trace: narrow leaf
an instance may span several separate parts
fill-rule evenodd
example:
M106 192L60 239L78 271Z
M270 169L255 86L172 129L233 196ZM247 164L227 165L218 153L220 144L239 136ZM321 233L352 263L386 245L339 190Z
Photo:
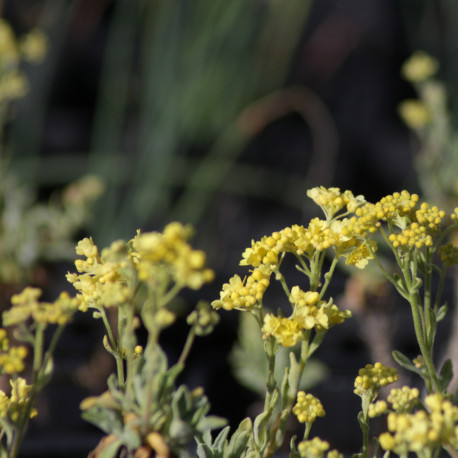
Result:
M423 377L424 375L422 371L414 365L410 359L399 351L396 350L392 352L392 355L397 364L398 364L403 368L407 370L415 373Z
M445 318L446 315L448 311L448 307L447 304L444 304L437 310L436 315L436 321L438 322Z
M441 370L439 377L439 384L442 391L446 391L449 384L453 377L453 368L451 359L447 359L444 364Z

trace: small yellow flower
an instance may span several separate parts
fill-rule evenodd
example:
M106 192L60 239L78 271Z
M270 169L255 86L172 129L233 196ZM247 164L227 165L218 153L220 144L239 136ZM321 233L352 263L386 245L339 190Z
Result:
M267 314L264 319L264 324L262 328L263 336L262 334L263 339L267 339L270 336L274 336L278 343L284 347L290 347L294 346L303 339L302 329L296 320L283 317L277 317L271 314Z
M379 362L377 362L373 365L368 363L364 368L360 369L358 375L355 380L355 388L354 393L360 396L362 396L367 393L370 398L374 399L381 388L398 380L398 375L396 369L384 366Z
M20 44L20 49L24 59L30 62L37 63L42 62L45 56L47 51L48 43L47 37L42 30L38 29L33 29L23 38Z
M270 283L270 277L272 269L261 264L258 268L254 269L251 275L242 280L238 275L234 275L229 281L229 283L225 283L220 294L220 299L216 300L211 303L212 307L216 309L224 308L226 310L233 310L234 308L240 310L250 310L257 304L261 303L265 292Z
M322 440L315 436L313 439L300 442L298 445L298 450L302 458L323 458L325 453L330 447L328 442Z
M11 375L17 374L23 371L25 367L25 363L24 361L27 355L27 351L26 347L22 346L10 347L9 340L7 334L5 330L0 328L0 373Z
M438 252L440 256L443 263L450 267L456 264L458 264L458 247L455 247L452 243L448 243L445 245L441 245L443 246L439 247Z
M433 76L437 71L439 67L438 61L423 51L416 51L404 64L401 71L405 79L411 82L418 82L426 80Z
M408 99L401 102L398 107L398 111L400 116L407 126L413 129L419 129L430 123L431 119L431 114L427 107L419 100L412 99Z
M419 395L419 390L416 388L411 388L407 386L403 386L402 388L398 388L392 389L387 399L391 404L396 413L411 412L413 408L418 401Z
M387 401L381 400L374 403L369 404L368 414L369 418L373 418L381 415L387 412L388 406L386 402Z
M307 394L303 391L299 391L297 395L297 402L293 408L293 412L297 417L299 422L304 423L311 423L315 421L316 417L321 417L325 416L325 411L321 403L318 398L309 393Z

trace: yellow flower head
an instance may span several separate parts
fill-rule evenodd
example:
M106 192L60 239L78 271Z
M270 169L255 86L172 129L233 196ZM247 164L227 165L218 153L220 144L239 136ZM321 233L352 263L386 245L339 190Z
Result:
M364 368L360 369L358 375L355 380L355 388L354 393L361 396L368 394L371 399L375 399L380 388L392 383L399 379L396 369L384 366L379 362L377 362L373 365L368 363Z
M12 306L13 307L3 313L3 326L9 326L24 322L32 316L39 308L39 304L38 299L42 293L40 289L36 288L26 287L21 293L13 295L11 299Z
M299 391L297 395L297 401L292 411L297 418L299 422L304 423L311 423L315 421L316 417L321 417L325 416L325 411L319 399L315 397L309 393L307 394L303 391Z
M302 329L297 321L293 319L282 317L277 317L271 314L267 314L264 319L264 324L262 328L263 335L263 339L266 339L271 336L275 337L278 343L284 347L290 347L294 346L303 339Z
M451 243L450 242L445 245L443 245L439 247L438 252L440 256L443 263L450 267L453 265L458 264L458 247L456 247Z
M423 81L430 78L437 72L439 65L438 61L423 51L416 51L404 64L401 71L404 78L411 82L418 82Z
M271 269L265 266L260 266L253 270L252 274L243 280L237 275L233 276L229 281L229 283L225 283L220 294L220 299L216 300L211 303L212 307L216 309L224 308L226 310L233 310L234 308L240 310L250 310L257 304L261 303L264 293L270 282Z
M3 313L3 322L5 326L9 326L24 322L30 318L38 323L63 325L70 321L80 304L80 300L74 297L70 297L68 293L64 292L53 303L43 302L39 302L38 298L41 294L41 289L28 287L21 293L13 296L11 300L13 307Z
M414 99L408 99L401 102L398 107L398 111L401 118L407 126L413 129L421 129L426 125L431 122L431 114L429 110L426 105L422 102L418 100Z
M428 203L423 202L420 206L410 218L412 222L400 232L390 234L389 238L394 247L409 248L413 247L420 248L433 245L433 237L440 232L440 226L442 221L445 216L445 212L440 210L436 206L430 207Z
M369 418L373 418L381 415L387 412L388 408L386 401L382 400L369 404L368 414Z
M406 413L411 412L415 405L417 404L419 395L419 390L416 388L411 388L407 386L403 386L402 388L398 388L392 389L387 399L391 403L393 408L396 413Z
M10 347L9 340L5 329L0 328L0 373L11 375L17 374L23 371L25 367L25 363L24 360L27 355L27 351L26 347L22 346Z
M199 289L203 284L212 280L214 276L213 271L205 267L206 257L203 251L192 249L188 242L194 232L190 226L184 226L176 221L165 226L163 233L153 232L143 234L139 233L130 243L133 249L131 256L134 262L139 278L143 281L151 281L155 282L159 269L164 273L167 269L174 283L194 289Z
M10 396L8 396L2 391L0 391L0 417L9 417L14 423L18 420L24 408L24 404L28 402L32 386L27 384L25 379L19 377L14 380L10 380L11 390ZM31 418L37 415L36 409L31 409L30 418Z
M343 311L336 306L331 299L327 302L323 300L319 301L319 293L310 291L306 292L302 291L298 286L294 286L291 290L289 301L294 305L293 319L301 329L309 330L313 328L319 330L328 329L337 324L341 323L346 319L351 317L351 312L347 310Z
M322 440L315 436L313 439L300 442L298 445L298 450L302 458L323 458L326 452L330 447L328 442ZM337 458L338 454L333 453L332 457Z
M30 31L22 40L20 44L20 49L23 56L24 60L35 63L39 63L42 62L46 54L48 45L48 41L47 37L42 30L36 28Z
M359 269L364 269L370 260L375 258L373 254L377 249L377 243L372 240L365 242L361 240L355 240L353 246L348 251L343 253L343 255L346 259L346 265L353 265Z
M378 202L375 205L375 210L378 218L382 220L391 222L402 229L404 229L406 225L405 221L411 218L415 213L418 207L419 197L417 194L410 194L408 191L404 190L384 197Z

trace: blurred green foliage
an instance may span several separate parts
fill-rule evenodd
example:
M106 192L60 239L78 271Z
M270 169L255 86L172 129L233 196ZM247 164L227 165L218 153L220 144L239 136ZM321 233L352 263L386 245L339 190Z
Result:
M252 128L241 125L240 116L244 109L260 97L282 87L290 70L290 64L306 22L311 0L290 0L286 2L264 2L240 0L225 1L203 0L183 1L179 0L145 1L118 0L113 2L103 60L93 132L89 154L82 152L38 159L36 143L16 137L12 142L21 145L16 169L23 171L35 165L34 172L25 173L28 179L38 182L57 183L71 179L84 171L102 176L109 186L105 198L101 201L95 235L98 239L109 240L130 233L138 227L173 218L191 222L198 221L210 195L218 187L253 133ZM47 0L42 19L50 24L53 47L44 74L50 76L58 54L72 10L53 0ZM18 122L23 127L41 112L36 103ZM38 89L41 99L48 90L43 82ZM52 6L57 8L64 21L58 21ZM46 79L38 74L37 79Z

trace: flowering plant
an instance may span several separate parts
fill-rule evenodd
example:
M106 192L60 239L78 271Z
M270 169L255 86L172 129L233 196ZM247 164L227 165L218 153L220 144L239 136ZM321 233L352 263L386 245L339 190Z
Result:
M210 407L202 388L176 387L177 377L182 371L195 336L208 334L218 322L218 314L206 304L200 302L187 318L190 329L181 356L170 365L160 344L161 331L172 324L175 318L171 303L183 288L198 289L214 276L206 266L204 253L189 246L191 228L172 222L162 232L140 233L128 242L118 241L100 252L90 237L79 242L76 253L84 257L76 261L77 273L68 273L67 278L77 290L75 298L64 294L53 304L39 303L37 290L28 289L13 298L13 308L4 314L4 326L18 325L17 335L34 347L34 374L30 386L17 375L23 368L24 347L3 347L2 371L12 377L12 393L2 395L4 408L1 412L5 456L16 456L11 447L21 435L28 418L36 413L34 403L38 391L50 377L54 338L49 349L43 349L41 334L46 325L57 324L56 338L76 310L92 310L94 318L101 320L106 330L103 345L116 361L116 373L108 377L108 390L103 394L82 401L83 417L107 433L91 455L104 457L195 456L202 458L229 457L271 457L284 445L291 415L304 425L304 433L298 443L294 436L289 443L290 457L337 457L341 455L322 439L310 435L314 420L325 415L325 406L312 394L301 389L300 383L306 366L330 330L351 317L351 312L339 308L328 292L338 261L362 270L372 261L410 306L420 356L413 360L397 351L392 354L397 364L419 376L425 383L425 398L421 400L419 389L406 387L392 389L386 400L377 400L381 388L398 380L397 371L378 362L363 367L355 380L355 394L361 397L362 409L358 416L363 438L360 456L377 455L380 449L406 457L410 451L421 457L437 457L443 447L454 457L458 446L458 417L457 394L447 391L453 374L451 361L445 362L440 370L434 364L434 345L438 321L446 316L447 310L441 299L447 268L458 262L458 248L445 241L447 235L457 227L458 208L451 216L406 191L387 196L374 204L350 192L320 187L309 190L308 195L324 211L324 219L313 218L308 226L294 225L252 242L243 254L241 265L250 267L249 276L234 275L222 288L220 298L212 302L213 309L237 310L250 315L256 323L267 363L264 408L254 419L247 418L231 433L228 425L214 438L211 431L226 425L223 419L207 415ZM287 307L275 311L267 308L262 301L273 279L278 281L285 294ZM292 285L281 271L286 256L292 256L305 280L300 284ZM372 449L370 438L370 419L387 414L387 431L376 438ZM398 267L392 272L380 254L382 244ZM275 369L281 354L286 351L289 357L287 366L280 375ZM148 336L141 342L139 331L142 326ZM110 311L116 309L114 324Z

